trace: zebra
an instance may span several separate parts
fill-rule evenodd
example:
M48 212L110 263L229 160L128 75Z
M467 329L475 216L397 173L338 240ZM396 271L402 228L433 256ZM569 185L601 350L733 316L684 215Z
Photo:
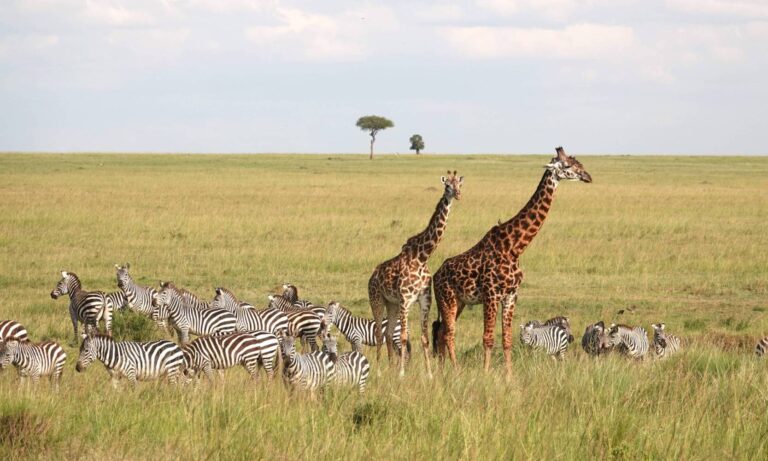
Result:
M307 300L299 299L297 287L289 283L283 284L283 292L282 296L290 302L294 308L310 310L317 314L321 321L325 320L326 310L323 306L318 306Z
M6 368L12 364L18 369L21 386L29 376L33 383L37 384L41 376L48 376L53 386L58 389L58 384L66 359L66 354L60 345L50 341L34 344L28 341L19 341L15 339L10 339L6 341L0 341L0 368Z
M535 326L532 321L524 325L520 325L520 337L522 344L526 345L533 349L544 349L546 353L557 359L562 360L568 345L568 335L565 329L557 325Z
M28 341L28 334L24 326L13 320L0 320L0 341L5 341L13 339L22 342Z
M135 387L138 381L154 380L166 377L171 384L176 384L184 365L184 360L181 348L171 341L165 340L159 340L146 342L126 341L115 341L110 337L102 335L91 335L83 334L76 368L76 372L84 372L93 361L98 360L104 364L110 376L113 387L117 388L118 381L123 377L127 378L131 385Z
M336 339L327 334L323 341L323 352L327 353L334 365L335 370L333 382L343 385L354 385L358 386L360 396L364 394L370 371L370 365L368 359L361 352L353 351L338 355Z
M278 339L273 333L263 331L244 333L235 333L223 336L205 336L198 338L183 347L184 358L186 365L186 372L189 377L196 377L202 371L211 382L213 378L213 369L221 370L241 365L247 370L253 380L258 379L258 369L260 362L271 380L274 375L274 369L279 346Z
M327 314L325 320L327 325L334 324L351 345L353 350L362 353L362 345L372 346L376 345L375 320L355 316L348 310L335 301L331 301L326 310ZM401 326L398 318L393 334L393 341L396 352L399 357L401 344L400 332ZM382 324L382 334L386 334L388 319L383 319ZM406 342L406 349L410 354L410 342Z
M545 326L559 326L565 330L568 336L568 342L571 343L574 341L574 337L572 334L570 324L568 317L560 316L555 317L551 318L542 323L537 320L533 320L527 323L531 323L534 327Z
M653 343L656 355L660 358L664 358L678 351L681 347L681 341L679 337L665 332L665 323L651 324L654 331L653 339Z
M122 290L116 290L118 291L110 292L105 294L106 301L111 307L112 312L121 311L127 307L128 307L128 302L126 296Z
M64 294L69 294L70 301L69 310L74 332L74 341L78 342L78 320L83 324L87 333L92 329L97 330L98 321L104 318L107 336L112 334L112 304L107 301L105 293L101 291L87 291L83 289L79 278L74 272L61 271L62 277L50 295L54 300Z
M603 321L602 321L586 326L585 332L582 338L582 347L587 354L595 356L609 352L612 346Z
M231 291L225 288L219 287L216 290L216 294L211 304L212 308L226 309L234 314L237 320L236 330L241 332L252 331L265 331L270 332L276 335L286 330L288 326L288 318L286 314L278 309L270 308L258 310L248 303L240 301Z
M301 388L312 392L317 389L323 387L334 378L335 368L330 355L321 351L316 351L305 354L298 354L295 347L295 337L288 333L281 338L281 351L283 362L283 379L286 385L291 388Z
M155 321L168 319L171 326L176 330L181 344L189 343L189 332L199 336L213 334L220 335L235 332L237 320L232 312L222 309L198 309L184 304L181 294L171 283L165 283L155 299L156 306L151 317Z
M211 306L209 302L201 300L199 297L184 288L180 288L175 286L172 282L164 282L160 281L161 290L167 286L171 287L178 293L181 298L183 304L189 307L201 310L210 308Z
M768 337L763 337L765 338L760 339L757 344L755 350L755 352L758 357L762 357L768 350Z
M280 295L268 295L270 303L268 307L279 310L286 314L288 321L288 329L293 332L301 339L303 347L305 349L308 342L312 351L318 351L318 347L316 339L322 324L321 318L313 311L301 308L294 307L287 299Z
M633 328L629 326L623 325L612 324L608 331L609 340L613 347L618 347L618 351L633 358L643 359L649 350L649 344L646 330L641 327L637 327Z
M124 293L127 303L127 307L132 310L146 316L151 316L153 309L153 300L157 294L157 290L152 287L141 286L135 283L129 272L130 264L126 262L125 266L120 266L115 264L117 283L118 288Z

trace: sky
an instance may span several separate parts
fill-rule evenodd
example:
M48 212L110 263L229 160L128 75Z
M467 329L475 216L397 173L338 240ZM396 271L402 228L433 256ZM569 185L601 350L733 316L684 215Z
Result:
M313 1L197 0L0 0L0 151L217 152L270 152L367 153L369 137L354 125L360 116L376 114L390 118L396 126L377 135L376 151L408 153L410 135L422 134L428 153L549 153L562 144L570 154L768 154L768 0L509 0L409 1L319 0Z

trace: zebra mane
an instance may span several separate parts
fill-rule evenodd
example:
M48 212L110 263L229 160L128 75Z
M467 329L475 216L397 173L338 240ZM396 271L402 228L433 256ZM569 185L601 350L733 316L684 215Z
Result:
M240 302L241 302L237 296L235 296L233 292L227 288L223 287L217 287L216 290L217 294L221 293L220 294L228 296L239 303Z

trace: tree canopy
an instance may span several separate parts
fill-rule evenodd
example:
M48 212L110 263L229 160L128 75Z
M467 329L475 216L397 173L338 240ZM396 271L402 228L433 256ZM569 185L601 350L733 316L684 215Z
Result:
M376 136L380 130L383 130L389 128L394 127L394 123L390 120L384 117L373 115L365 116L359 118L356 124L357 127L364 131L368 131L371 137L370 150L370 159L373 159L373 148Z
M415 134L410 137L410 144L411 142L410 150L415 150L417 155L421 153L419 152L424 149L425 145L422 136L419 134Z

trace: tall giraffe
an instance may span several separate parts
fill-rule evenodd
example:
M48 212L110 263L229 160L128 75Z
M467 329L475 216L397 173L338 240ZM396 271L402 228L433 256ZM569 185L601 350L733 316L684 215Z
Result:
M540 229L549 212L556 188L560 180L578 180L588 183L592 181L591 177L574 157L566 155L562 147L558 147L554 158L545 166L546 170L536 190L525 206L510 220L492 227L480 241L467 251L446 260L434 276L434 286L439 318L433 328L437 330L439 358L444 361L446 346L453 365L457 366L455 350L455 322L465 306L482 303L484 307L484 369L489 370L494 340L494 331L499 305L502 309L502 327L504 355L507 374L511 373L512 324L518 289L523 277L518 260Z
M445 230L447 218L453 199L460 200L463 178L449 171L447 176L442 176L441 180L445 187L443 195L439 201L426 229L420 233L409 238L397 256L378 265L370 278L368 287L370 304L376 325L377 349L377 361L380 357L383 339L381 325L385 308L387 312L389 325L397 325L398 316L401 323L401 344L407 344L408 334L407 318L410 306L418 300L421 308L422 345L428 375L432 377L428 351L429 341L427 329L431 298L431 275L427 265L427 261L441 240ZM387 328L386 336L388 356L391 361L393 355L392 328ZM400 375L404 376L406 347L400 350Z

